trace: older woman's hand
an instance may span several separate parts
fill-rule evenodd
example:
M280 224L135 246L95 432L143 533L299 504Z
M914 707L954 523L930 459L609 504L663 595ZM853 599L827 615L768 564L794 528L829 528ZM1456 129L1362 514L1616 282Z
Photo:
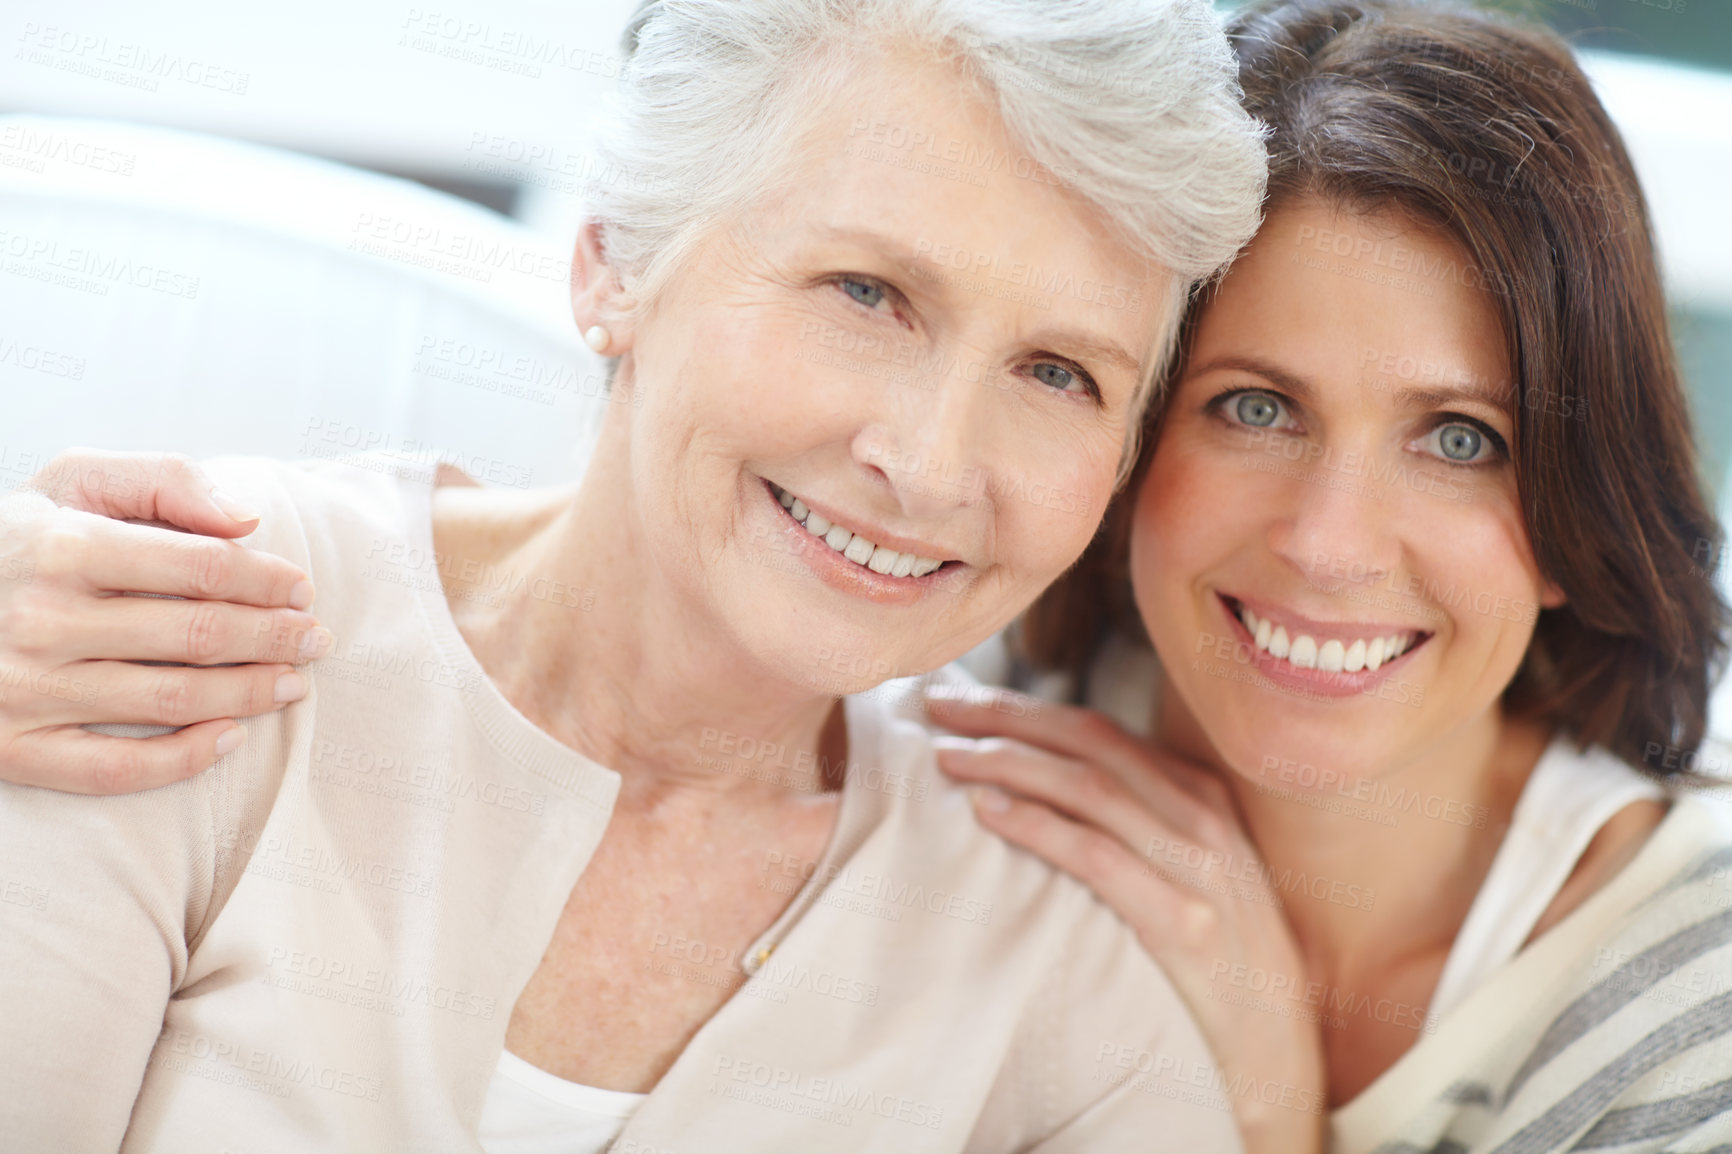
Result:
M1222 1077L1250 1154L1302 1154L1323 1149L1325 1078L1320 1029L1299 1003L1244 996L1233 975L1260 972L1284 977L1284 988L1305 989L1303 960L1282 908L1223 782L1197 767L1157 751L1092 710L1044 704L1034 710L1025 698L995 690L933 690L926 700L931 717L942 726L985 741L970 748L947 746L939 754L941 768L960 781L977 784L975 809L983 825L1080 879L1121 916L1184 996L1220 1063Z
M194 465L177 456L73 451L57 458L24 489L0 499L0 780L79 793L110 794L153 788L197 773L239 745L245 734L232 718L267 712L305 695L307 685L290 663L315 658L331 639L308 612L313 589L302 570L282 559L213 537L244 537L259 520L224 497ZM185 727L174 733L142 739L102 736L80 728L98 722L132 722ZM112 518L179 526L202 536ZM153 593L176 599L119 596L125 593Z

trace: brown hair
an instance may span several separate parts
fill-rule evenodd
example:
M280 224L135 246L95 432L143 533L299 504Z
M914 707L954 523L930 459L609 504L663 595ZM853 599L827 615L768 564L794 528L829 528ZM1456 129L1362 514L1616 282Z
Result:
M1399 0L1267 0L1237 13L1229 25L1248 109L1271 129L1269 204L1315 196L1354 211L1394 211L1443 230L1464 250L1474 282L1491 293L1501 318L1511 369L1512 452L1527 530L1540 570L1567 593L1567 605L1540 613L1525 661L1504 694L1512 713L1541 718L1657 772L1700 745L1710 689L1724 656L1726 610L1712 582L1721 536L1698 484L1688 411L1670 338L1646 207L1625 146L1565 45L1556 36L1474 11ZM1140 634L1126 568L1129 512L1159 430L1159 404L1151 414L1142 461L1079 564L1037 602L1018 628L1017 647L1033 664L1077 672L1080 692L1095 647L1112 630ZM1207 303L1206 289L1193 301L1192 320Z

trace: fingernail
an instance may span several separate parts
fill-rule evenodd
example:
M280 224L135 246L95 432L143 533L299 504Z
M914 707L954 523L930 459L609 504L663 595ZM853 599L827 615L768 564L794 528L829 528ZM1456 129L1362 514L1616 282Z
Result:
M213 503L230 518L238 522L246 522L260 520L260 515L220 489L213 489L209 495Z
M314 586L310 580L303 578L294 585L289 594L288 603L291 608L298 610L307 610L313 602L315 593Z
M334 640L333 634L323 626L318 626L304 633L298 645L299 654L303 660L311 660L322 654L330 647Z
M215 745L215 752L218 757L224 756L240 747L244 742L246 736L244 728L237 724L222 733L218 738Z
M275 684L274 693L274 700L279 703L295 701L304 697L307 691L307 680L300 674L293 671L280 675Z
M1011 800L1003 791L992 787L975 787L969 790L974 806L979 810L991 813L1004 813L1010 808Z

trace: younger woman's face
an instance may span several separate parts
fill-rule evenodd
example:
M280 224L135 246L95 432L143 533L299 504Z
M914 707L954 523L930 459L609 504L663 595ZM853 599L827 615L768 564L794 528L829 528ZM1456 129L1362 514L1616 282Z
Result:
M1325 784L1331 776L1380 777L1496 722L1495 703L1523 660L1539 608L1559 604L1562 596L1540 576L1523 526L1512 459L1511 379L1495 302L1463 250L1443 235L1393 215L1344 212L1308 199L1275 211L1200 318L1186 370L1175 385L1133 517L1132 570L1137 602L1174 690L1231 768L1248 777Z

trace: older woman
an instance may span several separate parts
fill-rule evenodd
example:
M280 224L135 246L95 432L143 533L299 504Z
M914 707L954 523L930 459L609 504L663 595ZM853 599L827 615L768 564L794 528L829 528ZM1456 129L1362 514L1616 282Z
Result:
M25 1150L1231 1150L1238 1142L1196 1027L1136 940L1081 888L975 827L919 729L867 696L836 703L892 674L936 669L1008 622L1077 557L1129 459L1189 286L1224 263L1252 230L1264 162L1206 8L1189 0L674 0L645 6L609 163L634 178L612 186L574 256L573 315L595 351L617 360L615 404L581 487L529 495L239 459L208 466L238 505L258 511L252 545L284 555L320 588L320 619L337 639L291 709L253 722L213 771L154 791L93 800L16 786L0 789L0 1131ZM105 623L153 648L167 621L234 624L207 609L113 597L80 601L60 579L99 530L44 511L14 521L37 579L7 590L30 685L52 676L51 633ZM220 714L201 711L254 673L84 665L109 721L216 721L180 747L222 752ZM986 183L945 181L859 145L861 125L978 159ZM254 601L307 607L294 569L250 569ZM103 719L66 695L23 694L44 709L33 729ZM1126 1082L1130 1069L1158 1071L1156 1089Z

